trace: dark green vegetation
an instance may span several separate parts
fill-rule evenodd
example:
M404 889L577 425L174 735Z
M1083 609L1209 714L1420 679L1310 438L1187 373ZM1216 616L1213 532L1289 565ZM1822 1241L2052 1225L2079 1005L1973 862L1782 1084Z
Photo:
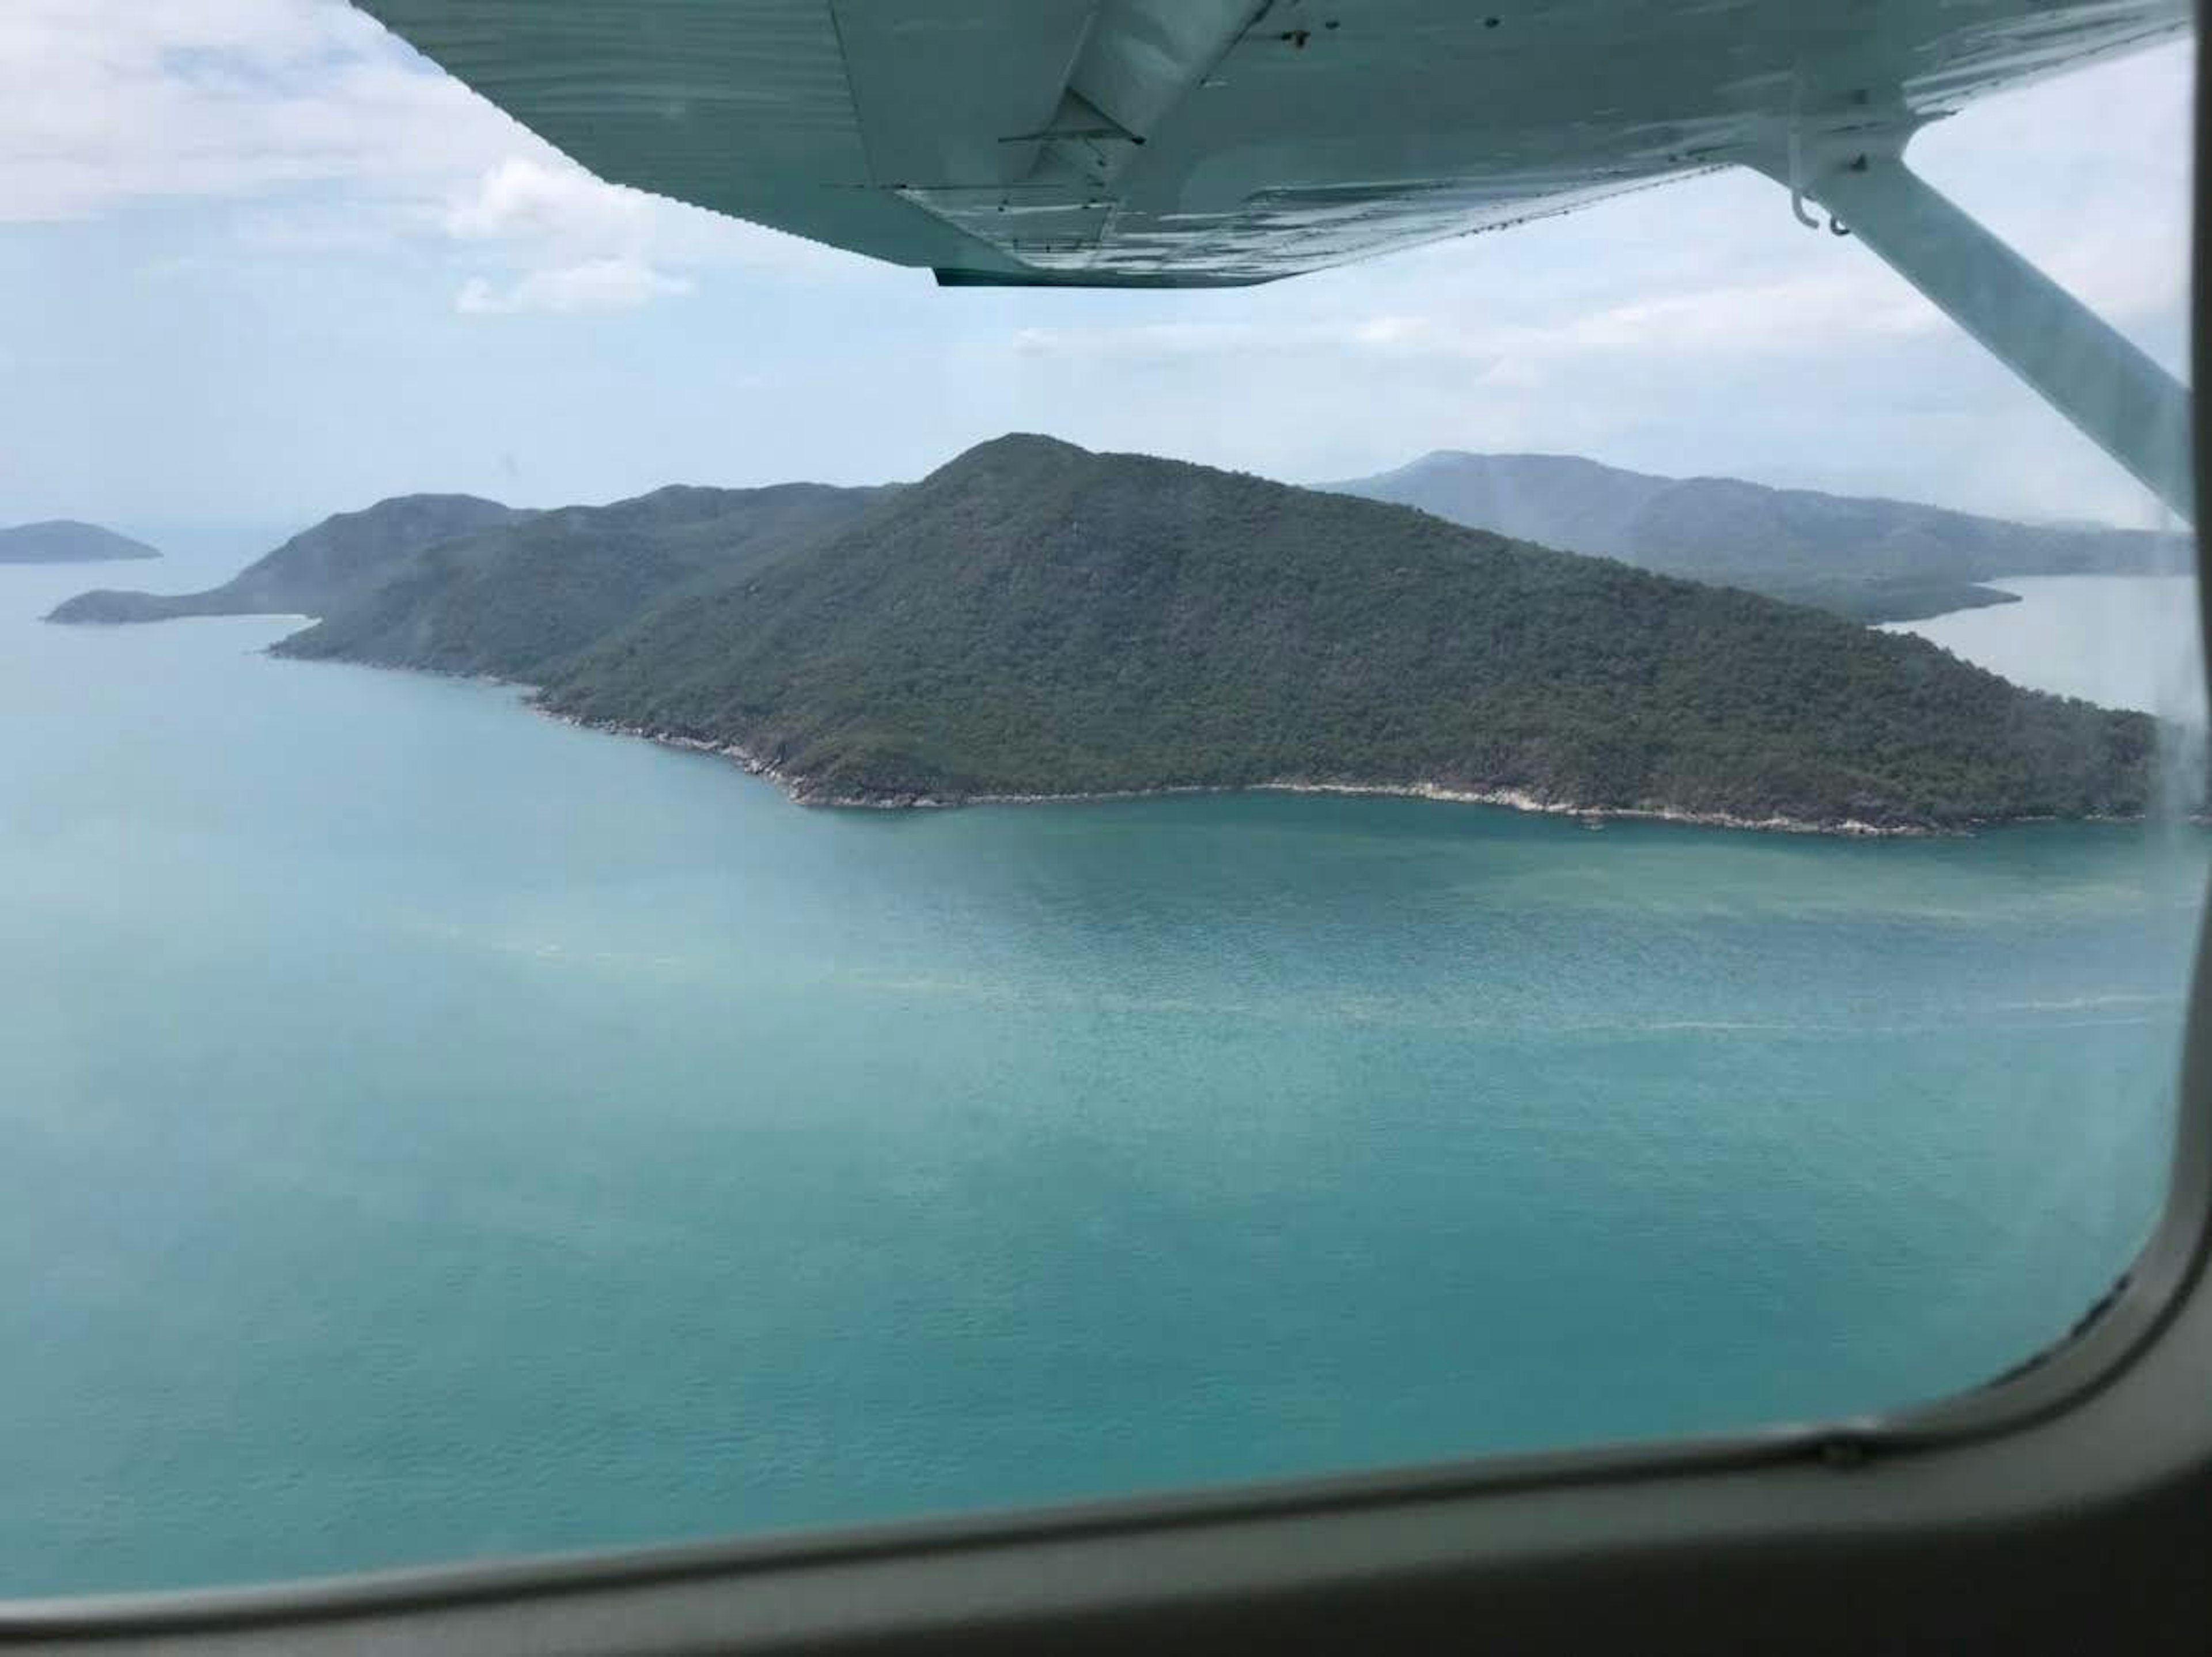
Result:
M803 545L812 535L855 517L885 491L798 483L744 491L674 486L604 507L573 507L549 512L430 546L406 560L371 592L276 646L280 653L537 681L570 655L632 620L648 605Z
M0 563L58 563L153 559L161 555L156 549L143 542L95 525L61 519L0 528Z
M2152 573L2193 568L2193 550L2186 537L2098 528L2027 525L1908 503L1769 488L1727 478L1669 479L1624 470L1579 458L1437 452L1390 473L1334 486L1343 492L1416 507L1456 523L1679 576L1741 587L1871 622L1907 620L2009 600L1978 582L2008 575Z
M194 615L307 614L322 619L273 647L279 654L532 680L633 619L647 606L805 544L811 536L855 516L888 491L797 483L743 491L674 486L611 506L529 513L466 496L404 496L331 519L294 538L220 588L175 598L100 591L76 597L52 612L55 622L137 622Z
M1011 437L982 446L808 546L720 587L657 609L549 679L544 701L567 716L742 750L805 798L869 803L1282 782L1519 792L1547 803L1903 828L2031 816L2139 812L2147 804L2153 721L2019 689L1918 640L1875 633L1808 609L1517 543L1417 512L1164 460L1091 453L1043 438Z
M866 804L1268 784L1449 790L1569 807L1911 828L2035 816L2140 813L2148 804L2153 722L2021 689L1917 640L1873 632L1814 610L1525 544L1411 509L1144 457L1094 454L1049 439L1013 436L978 446L918 484L893 489L672 488L611 506L526 513L471 497L406 497L325 521L210 592L170 598L98 592L70 601L55 620L131 620L197 614L310 612L323 619L276 646L282 653L528 680L562 715L739 751L805 799Z
M57 608L47 619L63 622L140 622L194 616L263 614L323 615L371 592L404 560L440 540L523 517L513 508L471 496L421 495L389 499L360 512L338 514L293 537L221 586L196 594L165 595L101 589L78 595Z

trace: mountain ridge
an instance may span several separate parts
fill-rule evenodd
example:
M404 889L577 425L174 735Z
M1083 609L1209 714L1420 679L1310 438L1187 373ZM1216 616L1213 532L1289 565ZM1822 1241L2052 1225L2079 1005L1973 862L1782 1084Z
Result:
M371 591L271 647L275 654L307 659L340 659L534 683L571 654L695 583L709 582L802 547L816 534L855 515L896 486L852 488L788 483L742 490L675 484L607 506L561 507L420 549Z
M1919 619L1954 610L2012 602L2014 596L1983 584L2008 575L2148 573L2193 567L2188 538L2152 531L2023 524L1898 500L1772 487L1725 476L1669 477L1613 467L1585 457L1436 450L1390 472L1322 487L1426 510L1448 520L1570 550L1615 558L1662 574L1734 586L1870 622Z

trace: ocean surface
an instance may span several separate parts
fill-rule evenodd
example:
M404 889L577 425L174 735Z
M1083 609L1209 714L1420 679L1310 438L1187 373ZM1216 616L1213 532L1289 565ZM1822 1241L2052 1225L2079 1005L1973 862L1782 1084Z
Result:
M258 655L289 624L265 619L63 630L32 618L111 570L0 570L0 1593L152 1587L859 1521L1817 1417L1913 1403L1983 1381L2058 1335L2130 1262L2162 1198L2186 959L2208 863L2204 834L2183 825L2021 828L1972 840L1867 842L1617 823L1601 831L1485 807L1267 795L896 814L809 812L719 761L566 728L489 687ZM244 561L128 571L181 589ZM2048 616L2026 604L1976 614L1977 627Z
M1887 628L1916 634L2017 683L2114 707L2133 708L2203 726L2207 718L2195 577L2179 576L2006 578L1986 585L2019 595L2019 603L1960 611Z

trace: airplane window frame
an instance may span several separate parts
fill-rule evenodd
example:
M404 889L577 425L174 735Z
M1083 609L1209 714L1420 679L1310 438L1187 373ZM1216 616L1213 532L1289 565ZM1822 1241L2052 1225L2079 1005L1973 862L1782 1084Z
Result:
M960 1648L1248 1643L1341 1645L1354 1628L1379 1650L1443 1629L1464 1640L1468 1606L1499 1618L1480 1632L1504 1649L1578 1648L1601 1630L1637 1640L1638 1649L1712 1649L1758 1619L1784 1617L1797 1649L1856 1649L1894 1618L2005 1584L2012 1607L1958 1609L1953 1630L2033 1630L2038 1649L2068 1639L2072 1611L2141 1612L2146 1582L2172 1591L2148 1631L2157 1649L2193 1649L2212 1604L2212 1571L2179 1563L2212 1553L2212 910L2201 913L2182 1054L2172 1179L2158 1227L2127 1276L2060 1341L1982 1388L1899 1411L1694 1439L1589 1448L835 1532L410 1569L254 1587L0 1601L0 1646L59 1649L358 1651L371 1644L459 1652ZM2204 229L2212 179L2212 133L2201 91L2212 55L2199 20L2192 264L2192 385L2212 383ZM2071 1527L2096 1526L2086 1587L2051 1551ZM2212 641L2212 573L2198 545L2200 635ZM2201 423L2193 439L2199 498L2212 481L2212 457ZM1844 1590L1808 1610L1798 1594Z

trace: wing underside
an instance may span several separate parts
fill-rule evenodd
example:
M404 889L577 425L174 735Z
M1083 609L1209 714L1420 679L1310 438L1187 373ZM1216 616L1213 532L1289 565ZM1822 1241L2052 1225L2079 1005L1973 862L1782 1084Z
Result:
M2163 39L2188 25L2189 0L357 0L427 55L601 176L959 282L1153 286L1257 282L1412 244L1510 225L1685 173L1771 154L1793 137L1875 126L1907 131L1990 91Z

